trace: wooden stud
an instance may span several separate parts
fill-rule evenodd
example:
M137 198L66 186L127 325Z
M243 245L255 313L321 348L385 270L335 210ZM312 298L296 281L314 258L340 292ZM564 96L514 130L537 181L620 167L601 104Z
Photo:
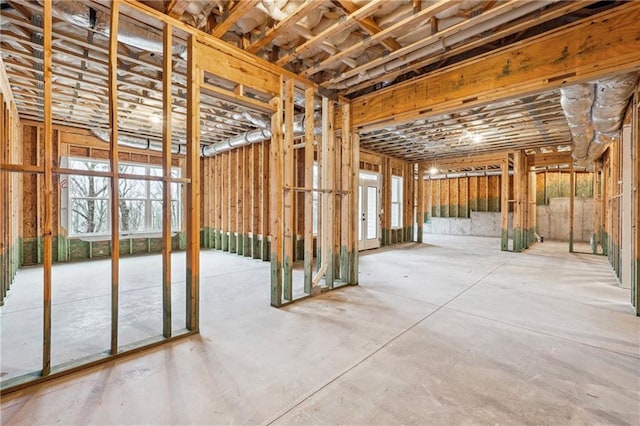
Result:
M509 251L508 225L509 203L509 154L506 154L501 166L501 247L502 251Z
M417 175L417 212L416 216L417 222L417 243L423 243L423 235L424 213L424 188L425 184L424 177L424 166L418 163L417 170L418 170Z
M237 203L238 199L237 195L238 179L238 171L237 167L238 154L238 150L234 149L234 150L229 151L229 181L228 192L229 202L228 206L229 214L229 253L237 253Z
M163 178L163 207L162 240L163 282L163 334L166 338L171 337L172 330L171 299L171 255L172 249L171 242L172 220L171 216L172 196L171 185L172 170L171 147L172 129L171 125L172 120L172 26L165 23L163 35L163 150L162 154Z
M200 250L200 178L199 170L200 158L200 85L203 79L203 73L198 65L199 61L197 54L197 44L196 37L192 35L188 38L187 47L188 54L187 63L187 150L186 158L187 162L187 178L191 180L187 187L186 207L187 215L186 286L186 326L189 331L199 331L199 278L200 262L199 258Z
M271 210L270 205L271 183L269 179L270 177L270 155L271 143L263 142L261 144L261 172L262 176L261 183L261 236L262 240L261 247L261 259L264 261L270 261L270 252L268 239L271 232L271 221L270 214Z
M513 180L514 190L514 202L513 221L514 243L514 252L520 252L523 248L523 219L524 215L523 194L524 192L522 182L522 178L524 166L524 154L522 150L519 150L514 153L514 176Z
M294 136L293 132L294 110L294 80L290 79L285 82L284 107L284 143L282 152L283 168L283 185L285 188L283 197L284 207L283 225L284 237L283 242L284 246L283 261L283 277L284 281L283 294L285 300L289 301L293 301L292 290L292 271L294 256L295 231L294 226L294 192L290 189L295 186L294 176L295 166L293 143Z
M283 177L282 154L283 140L282 127L283 107L281 98L276 96L271 101L276 108L276 113L272 114L271 125L272 136L270 146L270 183L271 225L270 229L271 237L271 305L279 308L282 304L282 285L283 241L282 235L284 231L282 220L283 216ZM283 86L281 78L280 86Z
M119 293L119 257L120 253L119 206L119 179L118 175L119 169L118 122L118 90L117 86L118 52L118 45L117 41L119 14L119 2L113 2L110 14L109 60L109 123L111 131L110 140L110 166L112 174L111 179L111 285L111 343L110 347L111 355L116 355L118 351Z
M351 266L350 259L350 246L351 246L349 229L351 221L350 215L353 211L350 207L354 192L351 186L352 172L351 170L353 157L352 152L352 144L350 128L350 106L347 102L341 105L342 115L342 140L340 145L341 157L341 177L340 181L342 194L340 200L340 245L339 249L340 259L341 278L343 282L349 283L350 271Z
M314 118L314 109L315 91L312 87L305 90L305 116L304 155L304 186L307 188L313 188L313 169L315 145ZM304 195L304 293L311 294L313 271L313 191L307 191Z
M348 282L352 285L358 285L359 262L358 237L358 228L360 225L360 218L358 214L358 197L360 153L360 138L358 132L353 132L351 139L352 144L351 151L352 156L351 165L351 181L350 186L351 198L350 211L351 223L349 228L351 245L350 247L351 253L351 276Z
M259 232L260 210L260 146L256 144L251 144L251 157L250 176L249 180L251 188L251 204L252 208L251 217L251 252L252 258L256 259L260 258L259 242L258 237Z
M327 167L327 181L322 183L323 187L326 191L327 214L326 219L323 217L322 225L323 229L323 234L327 233L327 245L326 249L329 250L325 258L327 259L327 267L325 277L325 282L328 288L332 289L334 286L335 275L334 264L334 254L331 249L335 246L334 236L335 208L335 175L336 171L335 162L335 144L334 121L335 117L334 108L334 103L328 99L323 97L323 111L327 111L327 119L328 123L323 123L323 132L327 129L327 147L328 155L323 157L323 167ZM325 117L323 116L323 122Z
M231 189L230 178L231 168L231 153L229 151L221 153L221 178L220 182L221 202L220 204L222 221L221 224L221 249L224 251L229 251L229 241L231 237L230 220L230 211Z
M640 317L640 86L636 85L632 103L632 149L634 154L633 193L633 210L634 216L632 222L634 227L635 235L633 239L632 262L635 257L635 263L633 264L632 285L632 302L635 308L636 315Z
M569 180L570 178L569 189L569 252L573 254L574 248L574 224L575 216L574 212L575 198L575 174L573 166L573 162L571 162L570 165Z
M242 237L243 245L242 252L245 257L251 257L252 253L250 241L251 225L251 221L253 208L252 183L250 179L253 169L252 165L253 151L253 145L243 147L243 168L242 172L243 180L243 189L242 202L241 206L243 215L242 216L243 223L242 230L243 234Z

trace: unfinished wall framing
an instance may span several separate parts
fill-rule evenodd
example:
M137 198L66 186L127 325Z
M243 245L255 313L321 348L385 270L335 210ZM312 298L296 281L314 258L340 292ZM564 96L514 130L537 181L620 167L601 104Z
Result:
M20 174L2 170L0 174L0 209L3 213L0 217L0 271L0 305L2 305L13 282L17 271L21 263L21 235L22 219L20 199L22 181ZM0 137L2 144L0 148L0 164L18 164L22 162L20 122L3 64L0 59Z

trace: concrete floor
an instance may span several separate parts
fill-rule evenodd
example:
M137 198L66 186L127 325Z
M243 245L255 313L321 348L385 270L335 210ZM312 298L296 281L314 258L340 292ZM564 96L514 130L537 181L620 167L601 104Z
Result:
M335 291L279 310L268 307L269 264L215 252L202 252L201 335L2 397L2 424L396 424L640 424L640 319L632 314L628 291L619 288L604 257L566 253L567 244L544 242L520 254L500 252L498 239L428 235L426 245L408 244L361 254L360 286ZM137 335L154 331L148 323L137 321ZM144 283L154 272L147 270L139 278ZM3 310L3 328L10 315ZM144 263L154 258L130 259Z

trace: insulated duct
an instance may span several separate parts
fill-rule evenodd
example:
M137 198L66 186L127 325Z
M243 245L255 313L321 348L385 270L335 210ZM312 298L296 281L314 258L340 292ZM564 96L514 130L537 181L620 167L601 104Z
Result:
M625 111L637 82L638 74L626 74L610 78L597 81L595 99L592 109L593 128L595 132L595 136L589 147L589 159L593 161L601 156L607 144L615 140L621 127Z
M638 73L632 73L599 80L592 84L578 84L561 89L561 103L573 138L573 157L579 164L593 162L601 156L608 144L616 140L623 120L625 111L638 79Z
M219 153L243 146L259 142L270 139L272 135L269 124L269 128L265 127L248 131L242 134L234 136L207 146L202 148L202 155L206 157L214 156ZM294 136L299 136L305 133L305 114L300 114L294 117L293 129L294 131ZM321 134L321 128L315 126L314 131L316 135Z
M593 84L580 84L560 89L561 97L560 102L566 117L573 141L572 157L578 161L584 161L588 156L588 148L594 136L594 132L591 120L591 108L595 97Z
M549 0L543 3L536 1L523 2L523 6L511 10L494 18L478 24L444 38L435 41L410 53L364 72L332 85L331 88L336 90L349 88L370 79L374 79L414 61L430 56L444 52L451 46L482 34L483 32L488 31L533 12L544 6L558 2L560 0Z
M158 141L145 138L137 137L124 134L118 134L118 145L141 149L156 151L160 152L163 150L162 143ZM111 132L107 130L97 129L92 129L92 132L97 138L109 144ZM181 144L171 144L171 152L174 154L183 154L187 150L183 149Z
M92 30L106 37L109 37L110 25L110 18L109 14L103 12L92 8L83 2L74 0L52 0L53 7L52 12L55 17L66 21L78 26ZM120 20L119 24L118 41L145 51L162 54L163 52L163 43L161 35L144 27L135 24L125 20ZM182 45L173 45L173 54L186 59L186 47ZM41 5L42 0L38 0Z

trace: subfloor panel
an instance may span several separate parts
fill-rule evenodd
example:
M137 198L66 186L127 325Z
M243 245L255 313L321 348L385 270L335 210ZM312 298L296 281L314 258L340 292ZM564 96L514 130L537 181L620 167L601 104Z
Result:
M218 252L202 252L201 334L6 396L2 400L2 424L38 424L424 424L495 423L508 424L640 424L640 319L635 317L629 303L629 291L619 288L605 257L567 253L567 245L539 243L521 254L501 252L498 238L429 236L426 244L407 244L361 254L360 286L341 289L279 309L269 307L269 264Z

